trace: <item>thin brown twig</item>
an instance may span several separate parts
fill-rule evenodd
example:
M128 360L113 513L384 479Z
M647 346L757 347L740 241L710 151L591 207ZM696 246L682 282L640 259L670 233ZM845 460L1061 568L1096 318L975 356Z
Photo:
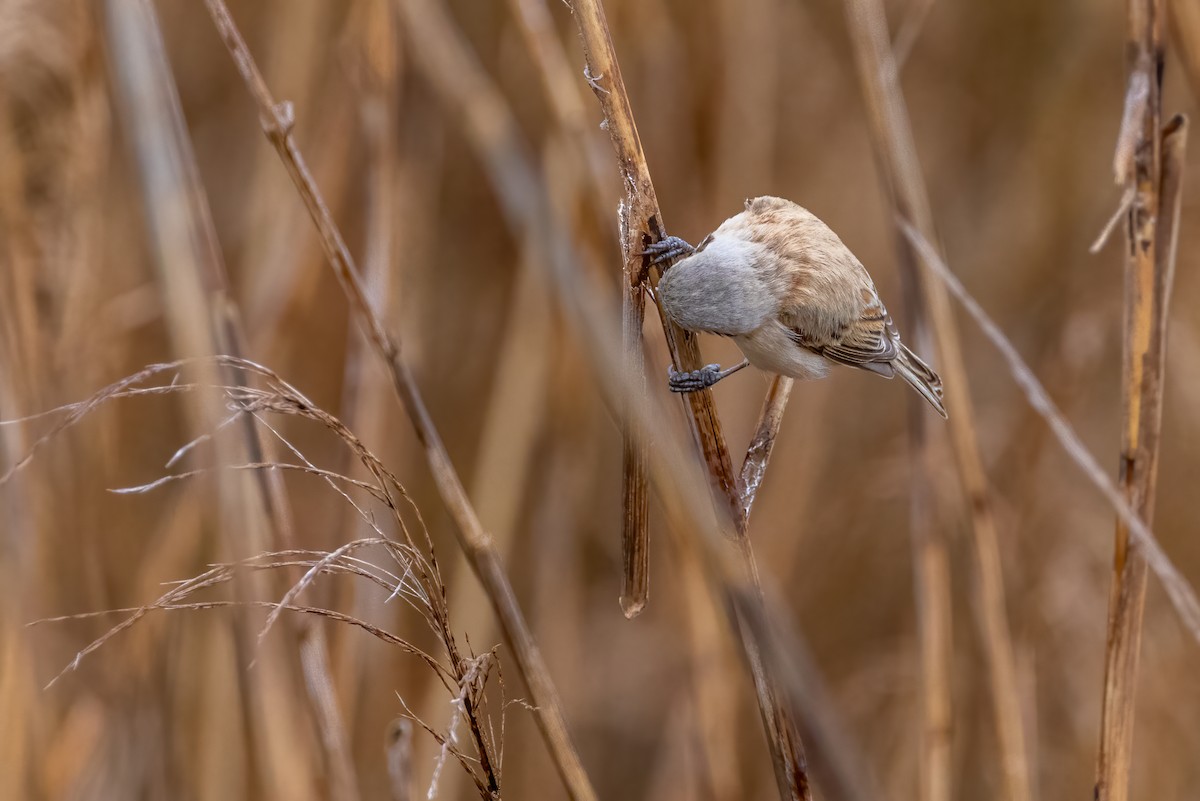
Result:
M1117 182L1126 186L1133 199L1126 217L1125 288L1122 401L1123 421L1119 478L1122 495L1146 525L1152 524L1161 433L1167 309L1174 269L1175 241L1181 194L1186 122L1177 117L1166 132L1162 130L1163 33L1166 13L1161 0L1132 0L1128 5L1129 82L1114 163ZM1118 519L1115 534L1095 794L1097 801L1125 801L1130 795L1136 689L1148 572L1145 554L1122 520Z
M759 418L740 471L741 501L742 513L748 526L751 512L766 471L782 422L783 417L794 383L793 378L777 375L772 379L763 403Z
M455 524L459 544L488 593L533 700L537 722L566 787L574 799L593 799L595 795L570 737L562 707L547 668L515 596L492 539L479 520L436 429L411 372L399 356L399 347L371 306L352 257L329 212L291 134L294 113L289 105L274 100L223 0L206 0L206 5L240 73L259 108L264 132L279 154L320 233L325 252L351 306L352 312L388 369L397 394L415 428L439 492Z
M976 424L961 345L947 292L940 281L922 280L919 287L931 323L952 410L949 421L950 438L971 521L976 569L971 587L977 599L977 612L988 668L993 713L1008 800L1028 801L1032 794L1011 636L1008 624L995 514L980 452ZM928 241L936 241L931 209L902 92L881 0L847 0L846 9L875 147L897 215L911 223ZM919 262L915 252L906 257Z

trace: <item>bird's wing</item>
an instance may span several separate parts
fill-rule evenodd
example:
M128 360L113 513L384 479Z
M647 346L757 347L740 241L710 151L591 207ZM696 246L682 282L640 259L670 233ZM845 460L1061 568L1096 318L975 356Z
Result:
M798 344L834 362L871 371L890 378L893 374L891 363L900 353L900 336L891 317L881 302L876 302L865 307L858 317L850 322L832 337L817 337L798 328L791 328L792 338Z

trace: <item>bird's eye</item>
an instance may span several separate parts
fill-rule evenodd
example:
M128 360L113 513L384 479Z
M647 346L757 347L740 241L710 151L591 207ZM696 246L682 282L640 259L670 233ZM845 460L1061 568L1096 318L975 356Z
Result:
M704 250L713 239L713 234L710 234L705 237L694 250L692 254L698 253Z

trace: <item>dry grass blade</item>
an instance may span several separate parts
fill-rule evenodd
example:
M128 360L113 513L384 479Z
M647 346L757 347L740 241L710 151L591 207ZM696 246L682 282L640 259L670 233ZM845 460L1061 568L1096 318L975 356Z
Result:
M960 341L947 294L941 282L926 279L918 282L940 356L939 368L947 386L948 403L952 408L949 421L951 442L971 522L976 569L971 587L977 598L977 614L987 661L993 711L1008 800L1027 801L1031 798L1030 777L1011 637L1007 620L1003 574L1000 560L996 519L978 442L977 426ZM935 241L932 214L899 81L881 0L846 0L846 10L876 150L899 217L909 220L927 241Z
M1161 430L1168 302L1174 273L1175 243L1182 190L1183 159L1187 128L1185 119L1177 118L1162 131L1163 28L1166 10L1160 0L1135 0L1128 4L1129 85L1115 159L1117 181L1127 185L1132 201L1126 218L1125 289L1122 401L1124 424L1121 437L1120 482L1123 497L1148 527L1153 518ZM1130 794L1136 690L1147 581L1147 560L1122 519L1118 518L1115 536L1095 796L1099 801L1125 801Z
M357 626L423 660L454 695L454 715L446 736L432 732L442 747L443 760L452 754L470 775L483 799L500 797L500 743L482 710L488 674L496 659L493 651L478 657L460 650L450 625L445 586L427 531L425 537L426 556L416 545L403 518L399 499L408 497L399 482L341 422L319 408L272 372L239 358L222 357L191 362L207 370L237 368L266 378L269 388L261 390L244 386L213 388L222 391L232 406L282 438L261 416L269 414L298 416L318 423L339 437L376 480L370 486L318 469L287 441L283 440L308 470L322 479L367 519L371 516L340 489L339 484L360 488L385 509L406 540L402 543L383 537L354 540L329 553L293 550L260 555L235 563L221 564L176 585L152 604L125 611L131 615L86 646L52 682L79 665L83 658L135 624L151 611L268 605L271 609L259 639L260 646L271 626L284 610L306 612ZM419 648L364 621L332 610L300 606L293 602L322 575L349 574L366 579L408 604L422 616L443 645L447 659L445 665ZM189 599L198 592L228 583L240 575L269 571L293 572L301 567L301 579L276 603L243 600L194 602ZM381 548L399 567L400 576L352 554L364 548ZM309 688L314 700L333 707L332 686L322 683ZM469 756L459 744L457 732L461 721L467 723L475 756ZM324 676L325 666L304 665L309 682ZM198 389L194 384L171 384L169 390L184 393ZM271 470L278 466L270 463L234 466ZM108 393L103 401L131 394L126 390ZM191 471L170 478L183 480L202 471ZM136 489L141 492L164 483L157 481ZM302 651L302 659L314 658L315 650ZM183 365L160 365L158 372ZM89 613L69 618L92 617Z
M418 433L437 487L454 521L460 545L488 593L537 709L535 715L558 769L573 798L589 799L595 796L571 740L562 707L547 668L518 603L490 535L483 529L444 447L409 369L400 359L398 347L371 306L352 258L291 135L292 108L275 102L223 0L205 0L210 13L261 113L264 131L279 154L320 233L327 256L350 303L354 315L388 369L396 391Z

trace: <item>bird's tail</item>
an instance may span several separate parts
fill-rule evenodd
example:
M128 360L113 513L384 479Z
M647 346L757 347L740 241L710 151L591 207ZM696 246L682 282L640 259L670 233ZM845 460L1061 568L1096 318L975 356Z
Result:
M894 371L906 381L919 394L930 403L943 418L949 418L943 403L943 390L941 378L926 364L902 343L899 355L891 363Z

